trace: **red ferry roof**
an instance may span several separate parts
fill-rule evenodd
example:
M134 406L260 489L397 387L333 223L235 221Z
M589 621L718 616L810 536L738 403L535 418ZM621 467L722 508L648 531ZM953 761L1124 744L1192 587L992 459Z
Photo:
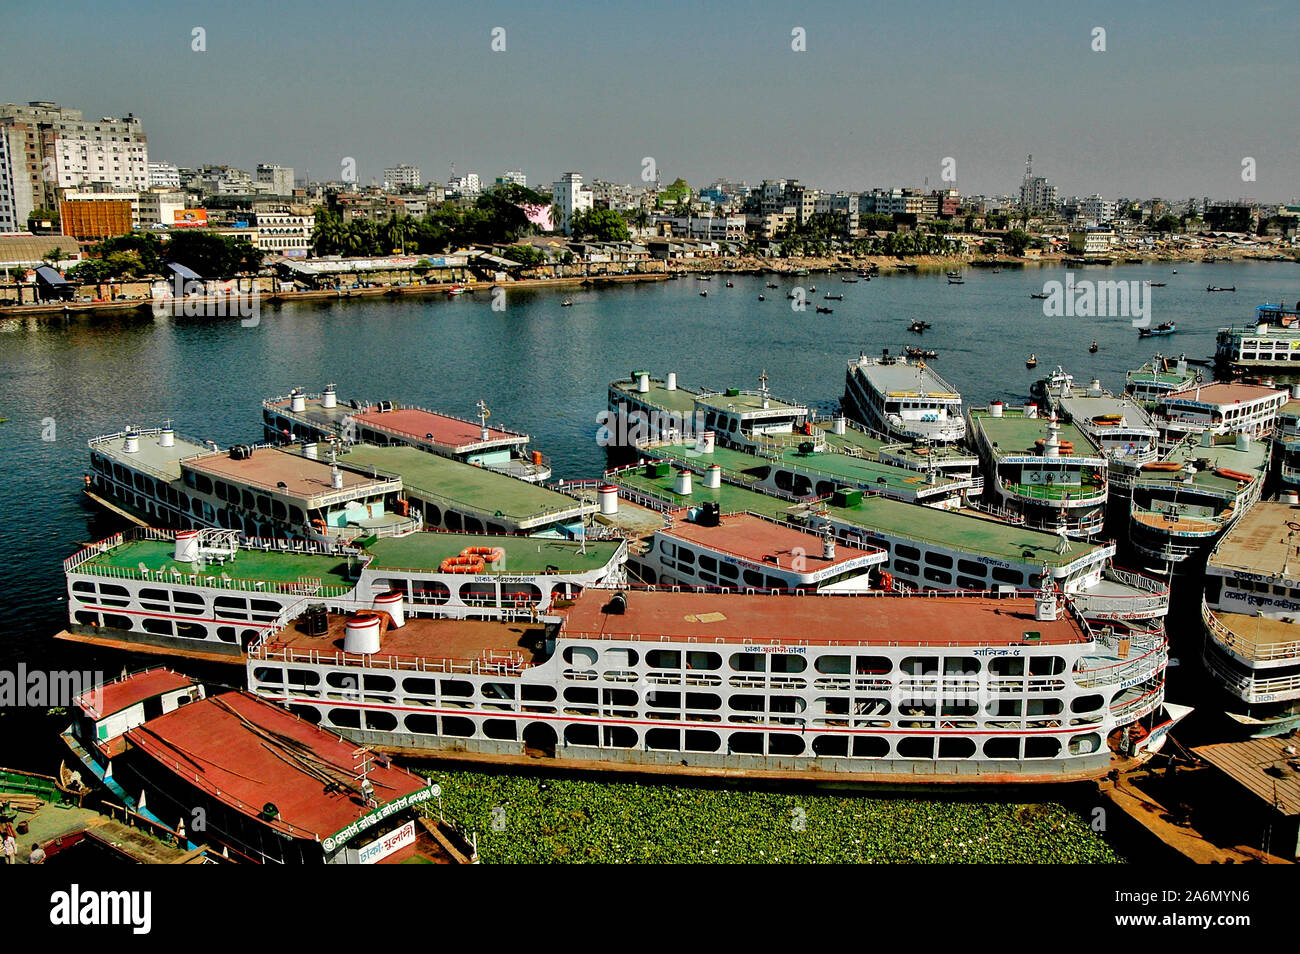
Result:
M352 792L323 784L319 771L355 790L361 764L354 755L359 746L326 732L282 708L242 691L226 693L181 707L127 732L128 741L186 782L252 818L259 818L265 804L273 803L279 811L279 819L263 823L298 838L328 837L374 809ZM372 764L368 776L380 805L427 787L425 780L397 769Z
M776 523L748 513L723 515L719 526L713 527L682 521L661 532L665 535L760 564L768 557L779 557L783 568L790 569L797 549L809 572L881 551L857 548L837 543L835 557L829 561L822 556L822 540L817 534Z
M1275 397L1280 399L1286 397L1285 392L1262 385L1225 382L1218 382L1187 389L1168 395L1164 400L1171 402L1180 401L1214 405L1225 405L1252 402L1262 398Z
M634 636L706 643L720 641L791 645L955 645L970 648L1019 644L1063 644L1088 640L1077 622L1066 613L1056 620L1036 621L1034 599L927 595L787 596L658 591L633 591L626 593L627 607L622 616L605 612L614 591L588 588L570 609L557 611L566 617L562 634L568 637L619 638Z
M434 619L407 616L403 627L393 628L388 613L380 611L381 631L381 647L375 656L430 661L435 660L476 661L532 658L532 645L544 634L544 627L532 623L448 618ZM291 659L304 655L337 655L342 653L346 628L346 615L331 614L328 619L328 633L319 637L308 636L304 620L295 620L268 640L266 651L272 655L287 653ZM350 656L355 661L363 657Z
M122 680L99 687L78 697L77 704L93 718L98 719L123 710L146 699L192 685L194 681L181 674L160 668L131 675Z
M256 448L251 457L239 461L224 452L190 460L185 464L193 471L273 493L307 499L320 495L370 488L387 478L375 478L340 467L344 487L336 492L332 485L332 465L326 461L311 459L273 448Z
M391 433L419 440L430 440L439 445L455 448L482 442L481 431L478 424L424 410L407 408L387 412L369 411L354 415L356 420ZM521 435L489 427L489 441L519 439Z

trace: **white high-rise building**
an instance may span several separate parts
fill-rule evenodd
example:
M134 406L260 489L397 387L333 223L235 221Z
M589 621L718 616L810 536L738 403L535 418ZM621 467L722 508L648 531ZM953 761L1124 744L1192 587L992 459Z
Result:
M420 187L422 183L421 171L419 167L403 163L394 167L385 169L383 173L383 187L387 190L394 190L405 187L414 188Z
M559 209L560 221L552 223L558 229L562 229L566 235L572 235L572 219L575 214L592 209L594 205L594 196L591 189L584 187L582 175L576 172L568 172L553 184L553 204Z
M180 187L180 176L178 167L172 164L164 162L150 161L148 165L149 175L149 188L175 189Z
M149 187L147 144L139 119L130 114L120 119L106 117L96 120L85 120L80 110L62 108L53 102L33 101L26 105L0 104L0 128L6 141L0 161L0 204L0 216L11 224L20 220L25 228L26 213L34 208L55 206L58 189L92 187L135 192Z
M481 191L480 175L471 172L463 175L452 175L448 181L448 193L464 197L474 197L479 195Z
M259 191L278 196L292 196L294 187L294 169L290 167L284 167L277 164L258 164L255 176Z
M497 184L507 184L516 185L522 187L527 187L527 177L523 171L515 169L504 172L497 180Z

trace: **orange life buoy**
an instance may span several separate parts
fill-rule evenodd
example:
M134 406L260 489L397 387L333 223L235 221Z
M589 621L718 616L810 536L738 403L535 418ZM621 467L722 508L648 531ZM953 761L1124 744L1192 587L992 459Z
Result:
M1237 471L1224 468L1215 468L1214 473L1219 476L1233 480L1241 481L1249 483L1256 478L1252 475Z

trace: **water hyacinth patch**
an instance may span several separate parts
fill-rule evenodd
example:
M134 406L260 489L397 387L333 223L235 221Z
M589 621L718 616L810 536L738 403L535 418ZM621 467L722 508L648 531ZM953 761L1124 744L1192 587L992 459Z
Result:
M774 791L742 791L686 785L427 770L426 774L441 786L444 813L464 829L476 832L483 863L714 863L910 863L1115 863L1123 859L1081 818L1062 805L872 797L861 795Z

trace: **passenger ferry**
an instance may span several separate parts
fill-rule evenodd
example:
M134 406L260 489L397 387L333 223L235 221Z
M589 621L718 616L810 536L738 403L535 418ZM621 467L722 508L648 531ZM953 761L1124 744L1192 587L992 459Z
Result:
M1138 553L1148 561L1148 568L1156 573L1193 570L1223 532L1260 498L1268 464L1268 443L1254 441L1248 434L1220 438L1205 430L1198 441L1186 440L1162 461L1143 466L1134 479L1130 503L1129 540Z
M416 447L423 451L503 473L533 483L545 482L551 475L551 467L541 451L528 451L529 435L487 425L491 412L483 401L478 402L475 422L415 406L385 400L374 402L354 400L343 406L339 403L334 384L328 384L320 395L310 395L296 388L289 395L263 400L263 425L268 443L317 443L335 438L347 443L396 444Z
M1295 538L1300 512L1293 494L1291 500L1260 502L1234 524L1213 549L1207 561L1202 614L1205 629L1204 660L1214 680L1231 695L1234 718L1262 734L1276 734L1300 724L1300 574Z
M1300 304L1290 309L1283 304L1266 303L1256 307L1255 323L1249 327L1233 326L1220 328L1216 338L1215 362L1218 367L1225 371L1238 374L1264 371L1274 373L1300 373L1300 320Z
M1273 439L1273 449L1274 463L1282 491L1300 490L1300 385L1293 385L1290 390L1290 398L1279 411L1277 424Z
M251 863L328 864L400 863L409 860L468 863L477 859L472 845L450 826L427 818L419 811L439 794L431 783L250 693L239 691L210 696L185 676L154 669L124 678L78 698L74 723L62 736L84 767L131 810L221 852L228 860Z
M368 540L364 549L335 540L321 541L240 538L230 531L133 528L83 549L65 562L69 623L61 638L107 647L223 662L240 662L247 647L266 633L309 609L351 611L383 607L399 587L411 604L443 616L471 616L522 608L546 610L559 598L569 598L588 585L623 582L628 545L622 540L572 541L510 535L427 532Z
M664 381L652 380L646 371L634 371L631 379L612 382L609 389L609 416L596 437L604 446L629 447L656 440L700 440L705 431L712 431L717 445L752 453L775 452L802 447L825 451L825 436L813 424L815 416L806 405L779 400L768 391L766 371L759 376L759 389L728 388L721 392L706 390L695 392L678 389L675 372Z
M804 528L824 541L828 528L841 546L862 550L881 550L886 558L876 569L876 585L883 589L925 591L961 589L977 591L1039 587L1045 573L1087 619L1099 626L1140 633L1159 632L1169 608L1169 586L1162 581L1110 565L1117 549L1113 542L1064 541L1056 535L1005 522L937 508L918 507L880 495L851 490L836 491L822 498L800 498L721 480L716 487L694 485L683 495L675 479L636 465L608 471L605 478L623 500L668 515L675 523L682 512L750 513ZM647 568L647 559L634 550L628 563L631 579L662 584L661 567ZM713 536L740 536L727 521ZM738 589L758 585L742 576ZM748 546L742 539L727 545L733 550Z
M1151 405L1168 395L1188 389L1203 381L1204 374L1190 367L1185 356L1181 355L1175 360L1158 353L1140 368L1126 372L1126 392L1143 405Z
M923 361L910 362L906 357L890 355L887 348L879 358L868 357L864 354L849 362L843 404L849 414L869 428L887 435L895 441L925 441L938 444L956 443L966 435L966 422L963 416L961 395Z
M1190 437L1194 438L1207 431L1219 436L1243 432L1255 439L1269 435L1275 426L1278 412L1288 399L1288 392L1268 385L1231 382L1200 385L1181 392L1169 394L1158 400L1152 412L1152 418L1161 431L1161 444L1168 448Z
M269 635L251 650L247 675L252 691L357 742L398 753L470 760L641 771L914 784L1060 781L1101 776L1113 767L1117 753L1144 755L1139 729L1160 719L1167 651L1163 635L1146 640L1096 633L1050 589L1015 596L791 595L591 588L550 614L499 621L430 619L389 612L329 616L325 635L313 635L300 619Z
M1102 531L1108 490L1107 459L1075 424L1062 424L1054 413L1049 417L1040 417L1036 403L1010 409L1001 402L994 402L987 407L968 410L971 431L985 471L988 509L1000 517L1079 539L1094 536Z
M232 530L249 536L321 539L400 534L419 530L420 519L410 513L400 477L366 474L336 460L322 460L314 443L296 454L265 445L236 445L225 451L178 436L169 423L158 429L130 427L89 440L91 471L86 477L86 491L93 500L137 522L184 529L214 528Z
M721 587L751 592L759 590L848 593L867 592L878 587L872 585L872 569L886 562L889 554L881 550L839 543L831 532L818 534L778 519L752 513L722 513L716 502L670 514L670 523L634 549L627 564L630 578L649 584Z
M828 450L926 473L937 472L944 476L971 481L967 495L977 495L982 487L982 479L978 473L979 458L959 443L943 444L925 440L896 442L878 435L860 423L839 415L830 420L814 422L814 426L824 434Z
M966 497L978 494L983 486L982 480L956 472L942 472L937 469L926 472L829 450L817 451L805 447L767 448L762 455L714 445L707 430L701 441L694 443L655 442L639 445L640 454L652 460L647 465L665 473L668 466L687 471L699 471L707 484L722 475L766 489L801 497L812 494L823 496L840 487L853 487L928 506L954 508L962 506Z
M499 533L525 532L536 535L573 538L584 535L589 517L596 510L596 499L580 499L562 491L563 481L550 488L518 480L502 472L431 454L411 446L352 444L333 455L338 464L369 474L401 481L410 514L428 528L456 531ZM289 450L306 455L326 453L324 446L308 444Z
M1063 421L1073 424L1088 437L1107 459L1107 473L1112 496L1119 494L1126 495L1131 488L1134 477L1141 467L1158 459L1160 433L1145 408L1132 397L1116 397L1102 387L1097 379L1093 379L1085 389L1064 384L1054 390L1049 388L1044 391L1050 407Z

